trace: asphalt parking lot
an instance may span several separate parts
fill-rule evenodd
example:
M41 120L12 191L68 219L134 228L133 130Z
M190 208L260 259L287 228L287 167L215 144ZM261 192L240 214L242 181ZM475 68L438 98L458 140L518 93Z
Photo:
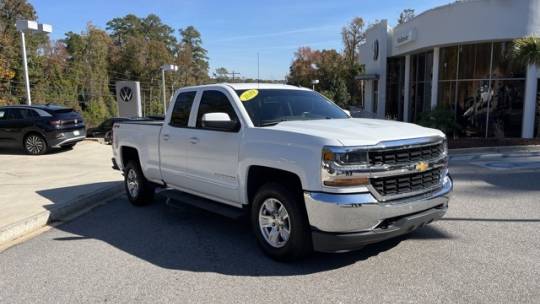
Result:
M452 161L451 166L455 187L450 209L444 220L434 223L407 236L370 246L361 251L342 254L317 254L304 261L288 264L281 264L268 259L259 251L247 225L188 207L167 206L162 200L147 208L132 208L125 198L117 199L71 222L62 225L31 240L0 253L0 303L100 302L145 303L179 302L184 303L540 303L540 172L537 158L513 158L482 160L492 165L476 161ZM526 165L513 166L508 163L530 163Z

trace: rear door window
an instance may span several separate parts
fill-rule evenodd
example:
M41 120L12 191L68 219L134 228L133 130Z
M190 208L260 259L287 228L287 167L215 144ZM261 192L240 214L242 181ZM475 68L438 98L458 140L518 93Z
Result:
M19 109L7 109L5 116L6 116L6 119L12 120L16 120L23 119L23 117Z
M184 92L179 94L176 99L172 113L171 118L170 125L174 127L187 127L193 102L196 95L196 91L189 92Z
M20 109L21 114L24 119L30 119L39 118L39 116L34 110L30 109Z

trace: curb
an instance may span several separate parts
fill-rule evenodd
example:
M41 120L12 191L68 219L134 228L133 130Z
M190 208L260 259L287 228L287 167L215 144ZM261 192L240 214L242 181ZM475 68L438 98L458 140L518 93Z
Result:
M105 203L122 194L123 194L123 185L120 181L105 188L86 194L77 197L73 199L59 204L55 204L50 210L46 210L19 221L0 228L0 245L9 242L33 232L49 224L70 219Z
M540 156L540 148L539 144L534 146L511 146L474 148L454 149L449 150L449 159L455 161L465 161L496 158L521 157L529 157Z

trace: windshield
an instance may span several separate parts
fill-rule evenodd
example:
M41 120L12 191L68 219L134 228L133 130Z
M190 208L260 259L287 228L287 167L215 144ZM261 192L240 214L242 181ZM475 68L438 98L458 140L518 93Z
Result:
M236 92L240 98L254 125L258 127L271 126L283 121L313 120L324 119L342 119L349 118L347 114L336 105L318 93L312 91L302 90L280 89L254 89L250 90L237 90Z

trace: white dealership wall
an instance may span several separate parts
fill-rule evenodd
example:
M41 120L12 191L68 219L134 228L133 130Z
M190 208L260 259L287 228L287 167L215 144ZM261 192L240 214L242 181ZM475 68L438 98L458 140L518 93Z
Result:
M384 117L384 107L386 99L386 57L405 56L406 62L406 72L410 69L410 54L428 50L434 50L433 78L438 77L438 57L439 47L465 43L475 43L485 41L510 40L528 36L540 36L540 0L466 0L434 8L420 14L410 21L392 28L388 28L386 19L366 30L366 42L360 46L360 62L365 65L365 74L379 74L379 80L378 117ZM522 136L528 138L533 137L534 127L534 109L536 94L536 69L528 67ZM385 53L381 52L378 60L373 60L373 45L376 40L385 47ZM368 80L365 92L366 104L370 101L373 92ZM436 80L432 89L432 106L436 105L438 93ZM404 113L408 114L409 93L405 95ZM405 74L405 94L409 90L408 73Z

